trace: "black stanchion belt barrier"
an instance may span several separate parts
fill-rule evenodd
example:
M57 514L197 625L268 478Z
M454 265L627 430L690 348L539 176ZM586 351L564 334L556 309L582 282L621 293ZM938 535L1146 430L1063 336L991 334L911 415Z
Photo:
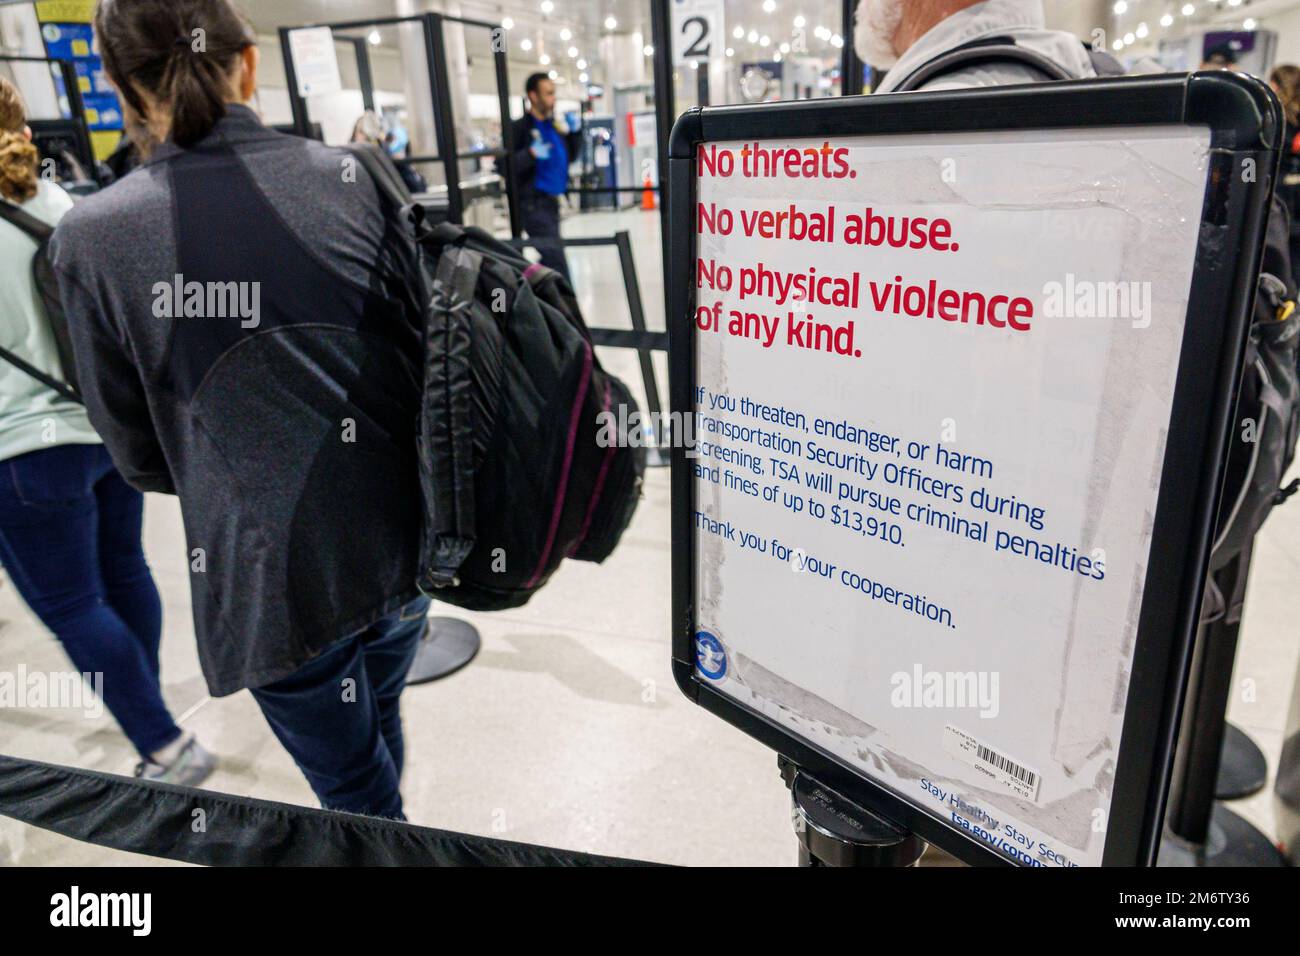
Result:
M201 865L242 866L546 866L648 866L652 864L428 828L400 822L212 792L0 755L0 815L81 841L115 849Z

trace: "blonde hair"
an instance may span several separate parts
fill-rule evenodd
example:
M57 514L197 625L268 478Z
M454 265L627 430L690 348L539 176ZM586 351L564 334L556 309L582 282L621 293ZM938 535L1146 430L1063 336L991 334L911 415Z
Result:
M26 122L25 107L17 88L8 80L0 76L0 196L9 201L22 204L37 194L39 154L25 134Z

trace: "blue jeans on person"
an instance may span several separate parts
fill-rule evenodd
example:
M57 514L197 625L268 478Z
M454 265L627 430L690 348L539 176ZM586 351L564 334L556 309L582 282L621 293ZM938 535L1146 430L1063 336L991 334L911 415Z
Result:
M274 733L293 758L324 808L404 820L399 787L405 755L399 701L412 661L425 630L430 598L418 597L397 612L334 645L287 677L251 691Z
M102 674L102 701L142 758L174 741L182 734L161 698L159 656L162 615L160 599L141 546L143 495L124 482L102 445L61 445L20 455L0 463L0 559L19 594L63 646L74 666L83 674Z

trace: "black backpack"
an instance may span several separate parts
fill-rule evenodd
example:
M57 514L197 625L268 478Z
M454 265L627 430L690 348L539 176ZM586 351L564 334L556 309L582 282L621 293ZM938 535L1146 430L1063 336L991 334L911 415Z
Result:
M54 338L63 377L62 381L49 375L8 350L0 347L0 358L70 400L82 405L83 401L77 388L71 341L66 318L61 302L57 277L48 255L48 243L54 232L53 227L11 203L0 199L0 217L33 238L38 243L32 266L34 283L43 303L45 314Z
M627 386L601 368L572 290L563 275L523 259L514 249L478 229L426 222L391 163L376 150L364 146L351 149L376 183L389 213L418 244L420 259L409 278L426 305L424 384L418 446L425 511L419 588L439 600L475 611L520 607L543 585L565 557L601 563L616 547L640 500L646 451L627 423L640 419Z
M1275 196L1269 220L1236 414L1211 560L1211 570L1220 569L1249 545L1273 508L1300 488L1300 478L1284 489L1280 485L1294 458L1300 427L1300 317L1295 305L1296 293L1289 251L1290 215L1284 204Z

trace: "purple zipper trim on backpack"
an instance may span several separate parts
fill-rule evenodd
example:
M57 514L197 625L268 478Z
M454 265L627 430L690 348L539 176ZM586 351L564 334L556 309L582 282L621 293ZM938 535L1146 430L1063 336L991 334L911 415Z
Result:
M533 263L526 267L523 273L523 277L527 280L531 280L531 277L538 271L545 268L541 263Z
M584 355L583 368L570 419L564 462L559 482L546 544L536 569L524 587L529 590L534 587L540 579L553 548L562 514L568 482L572 466L578 428L593 369L593 354L591 346L583 341Z
M568 553L570 557L584 544L589 533L596 509L601 499L608 474L617 448L617 444L611 444L607 449L597 477L584 521L579 535ZM607 413L611 413L611 386L607 380L603 402L603 410Z

